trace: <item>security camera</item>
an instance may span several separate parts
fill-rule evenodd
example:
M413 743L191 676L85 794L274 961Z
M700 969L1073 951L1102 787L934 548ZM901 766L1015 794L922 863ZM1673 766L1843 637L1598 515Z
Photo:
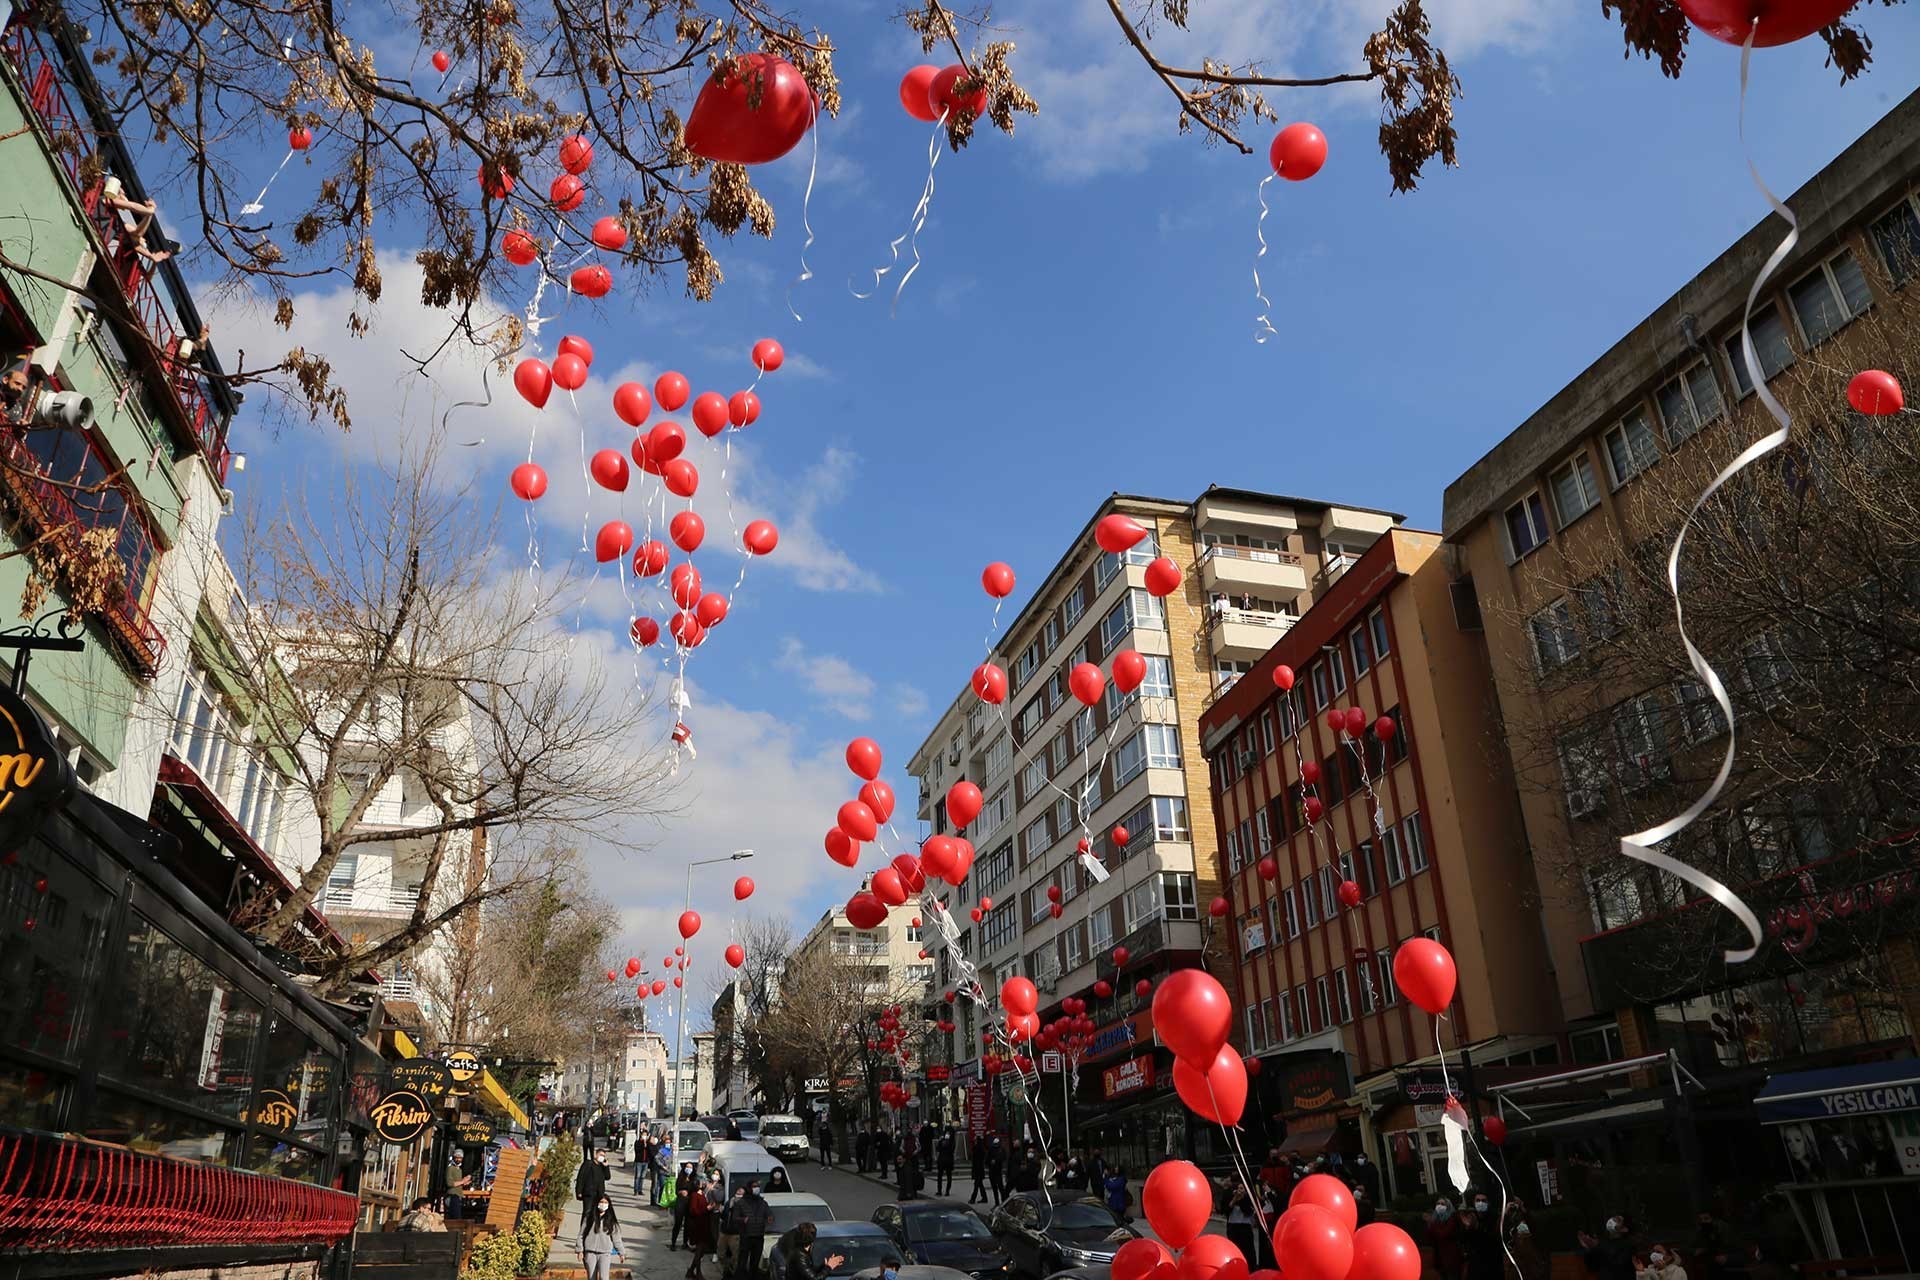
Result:
M84 430L93 422L94 408L90 398L80 392L64 391L43 397L35 407L34 418L37 425L63 427L75 430Z
M235 494L231 489L223 488L219 491L219 497L223 514L228 515L233 514L235 506Z

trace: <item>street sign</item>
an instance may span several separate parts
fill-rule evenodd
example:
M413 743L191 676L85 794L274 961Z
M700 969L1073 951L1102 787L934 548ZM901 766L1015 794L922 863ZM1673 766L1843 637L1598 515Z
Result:
M804 1083L804 1092L811 1093L823 1093L828 1091L828 1082L826 1078L820 1077L806 1079Z
M969 1138L984 1137L987 1133L989 1124L990 1102L988 1089L985 1084L976 1083L967 1087L966 1112Z
M1050 1073L1057 1073L1064 1070L1064 1055L1057 1050L1044 1051L1041 1057L1041 1067L1043 1072Z

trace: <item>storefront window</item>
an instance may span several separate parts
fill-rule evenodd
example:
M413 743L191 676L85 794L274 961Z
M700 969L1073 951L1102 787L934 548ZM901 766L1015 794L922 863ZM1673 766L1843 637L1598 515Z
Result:
M185 1112L103 1089L96 1097L87 1136L97 1141L124 1145L136 1151L213 1164L229 1165L237 1153L238 1132Z
M315 1152L284 1141L277 1142L256 1134L245 1166L255 1172L300 1181L318 1181L324 1174L324 1157Z
M7 923L6 957L0 965L0 1042L55 1057L70 1058L75 1050L88 981L97 966L112 901L103 888L37 840L0 869L0 920Z
M1678 1051L1692 1070L1739 1067L1907 1037L1909 1030L1896 993L1877 955L1864 954L1844 962L1759 981L1655 1008L1655 1046Z
M291 1123L269 1123L272 1138L290 1138L324 1147L330 1143L340 1067L336 1060L321 1053L317 1044L289 1019L276 1019L267 1039L261 1071L263 1109L262 1120L274 1121L264 1104L274 1090L292 1106ZM266 1144L265 1137L256 1140L256 1147Z
M13 1127L55 1130L61 1126L60 1112L67 1086L65 1077L28 1067L0 1064L0 1121Z
M247 1108L253 1085L253 1067L262 1014L260 1006L236 990L172 938L137 913L130 917L121 979L106 1011L108 1033L100 1073L142 1090L238 1121Z

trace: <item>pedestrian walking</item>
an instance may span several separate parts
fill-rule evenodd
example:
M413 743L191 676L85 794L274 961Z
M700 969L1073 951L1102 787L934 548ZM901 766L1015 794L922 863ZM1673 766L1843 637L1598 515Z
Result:
M755 1280L764 1250L764 1238L771 1221L771 1210L763 1197L761 1184L757 1180L749 1184L745 1197L729 1209L736 1214L735 1225L738 1238L736 1266L732 1274L733 1280Z
M607 1190L610 1174L606 1161L605 1149L593 1153L593 1158L583 1163L576 1175L575 1192L582 1205L583 1219Z
M651 1164L652 1178L650 1202L652 1206L659 1207L662 1203L664 1186L672 1174L674 1167L674 1149L670 1138L663 1138Z
M900 1198L905 1200L917 1198L919 1186L919 1143L914 1130L903 1130L898 1169L898 1182Z
M943 1197L951 1194L955 1160L957 1136L953 1127L949 1125L941 1131L936 1141L936 1194Z
M685 1275L692 1280L702 1280L702 1259L714 1249L715 1211L711 1187L696 1187L687 1208L687 1246L693 1256Z
M723 1279L732 1275L738 1264L738 1241L736 1207L744 1201L746 1192L744 1186L735 1190L731 1199L727 1199L719 1180L715 1178L708 1198L714 1207L714 1220L718 1235L717 1260Z
M1008 1153L1000 1137L996 1134L989 1143L987 1165L993 1198L993 1203L997 1206L1006 1199L1006 1164Z
M1116 1165L1108 1173L1104 1181L1106 1200L1109 1207L1116 1215L1125 1219L1131 1203L1131 1196L1127 1189L1125 1171L1124 1167Z
M987 1179L988 1147L984 1135L976 1135L969 1142L969 1159L972 1187L968 1203L988 1203Z
M822 1123L818 1127L819 1162L822 1166L831 1168L833 1164L833 1136L830 1124Z
M643 1130L636 1135L632 1165L632 1192L636 1198L643 1196L644 1179L653 1157L653 1144L650 1136Z
M893 1169L896 1152L895 1139L890 1131L882 1129L876 1134L875 1145L876 1170L884 1176L887 1171Z
M669 1251L674 1250L682 1239L686 1228L691 1197L697 1185L692 1162L682 1162L675 1183L675 1195L671 1210L671 1225Z
M865 1174L872 1143L872 1137L870 1131L864 1127L856 1128L853 1144L856 1161L857 1172Z
M607 1194L603 1191L596 1196L593 1204L583 1218L579 1248L588 1280L610 1280L612 1263L620 1251L620 1227Z

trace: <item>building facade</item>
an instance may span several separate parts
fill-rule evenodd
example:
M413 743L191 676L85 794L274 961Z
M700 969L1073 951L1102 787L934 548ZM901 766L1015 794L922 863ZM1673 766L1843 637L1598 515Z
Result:
M1620 855L1619 838L1677 814L1708 787L1728 746L1728 722L1684 660L1666 587L1666 558L1682 517L1717 469L1772 427L1741 353L1741 318L1757 273L1786 231L1777 217L1744 235L1446 488L1443 519L1460 626L1481 638L1496 693L1539 892L1548 973L1572 1040L1603 1037L1622 1061L1655 1063L1659 1072L1590 1085L1585 1105L1537 1110L1510 1130L1526 1157L1612 1170L1624 1208L1656 1219L1671 1205L1699 1205L1736 1219L1763 1196L1784 1189L1815 1253L1920 1261L1893 1224L1920 1215L1920 1164L1893 1159L1920 1107L1810 1124L1792 1106L1865 1099L1874 1074L1903 1080L1920 1025L1920 958L1915 952L1911 805L1883 784L1912 775L1903 747L1846 755L1908 683L1901 646L1879 649L1875 631L1907 629L1906 587L1917 571L1903 531L1842 542L1840 528L1874 529L1870 505L1912 488L1902 446L1876 453L1906 419L1849 415L1844 389L1855 370L1886 367L1910 383L1920 241L1920 95L1910 96L1790 197L1800 240L1756 302L1750 329L1763 378L1797 416L1795 444L1754 467L1699 513L1681 569L1689 619L1736 706L1739 754L1725 794L1663 850L1730 883L1756 911L1766 930L1753 960L1729 965L1722 952L1749 944L1747 932L1685 882ZM1859 725L1830 750L1806 749L1805 728L1828 721ZM1864 700L1859 714L1800 704L1850 688ZM1761 1091L1791 1100L1773 1109L1757 1108Z
M1498 746L1498 719L1481 645L1454 625L1447 561L1439 535L1393 528L1366 550L1232 690L1200 717L1200 737L1211 768L1220 876L1232 926L1228 944L1242 1019L1234 1041L1263 1063L1254 1087L1266 1140L1292 1153L1365 1152L1385 1171L1387 1192L1444 1191L1444 1138L1437 1113L1395 1073L1419 1073L1433 1063L1439 1024L1396 991L1393 950L1409 937L1433 937L1451 950L1459 972L1458 996L1443 1038L1449 1054L1466 1045L1480 1067L1560 1063L1560 1011L1539 929L1512 927L1533 915L1536 892L1510 771ZM1362 710L1368 729L1358 738L1330 729L1328 715ZM1290 692L1277 687L1274 673L1283 666L1295 673ZM1391 738L1373 731L1383 715L1392 722ZM1358 892L1350 905L1338 895L1349 882ZM1322 816L1308 821L1309 795Z
M997 708L968 690L957 696L908 766L920 786L920 817L937 835L949 832L943 799L956 780L972 779L987 802L966 833L977 859L957 902L964 910L984 896L996 903L980 924L963 925L962 946L990 988L1018 973L1039 986L1043 1021L1058 1016L1067 997L1083 997L1100 1029L1072 1096L1076 1132L1139 1163L1186 1143L1185 1122L1170 1085L1170 1062L1153 1060L1150 1014L1134 987L1179 967L1226 961L1210 949L1205 905L1215 892L1214 819L1197 722L1379 535L1401 519L1391 513L1216 487L1189 502L1116 494L1101 505L1001 634L992 659L1008 671L1009 695ZM1067 693L1067 672L1084 660L1106 669L1122 649L1142 654L1148 674L1132 695L1109 685L1100 704L1084 708ZM981 1031L968 1002L960 1000L954 1033L937 1045L958 1105L982 1082ZM1130 516L1149 535L1122 555L1102 552L1091 535L1100 518ZM1165 555L1185 571L1181 588L1162 599L1146 590L1146 566ZM1077 855L1083 837L1107 875L1098 882ZM993 1113L1015 1128L1024 1122L1022 1103ZM943 954L937 987L954 984ZM1111 996L1097 996L1095 982L1110 983Z

